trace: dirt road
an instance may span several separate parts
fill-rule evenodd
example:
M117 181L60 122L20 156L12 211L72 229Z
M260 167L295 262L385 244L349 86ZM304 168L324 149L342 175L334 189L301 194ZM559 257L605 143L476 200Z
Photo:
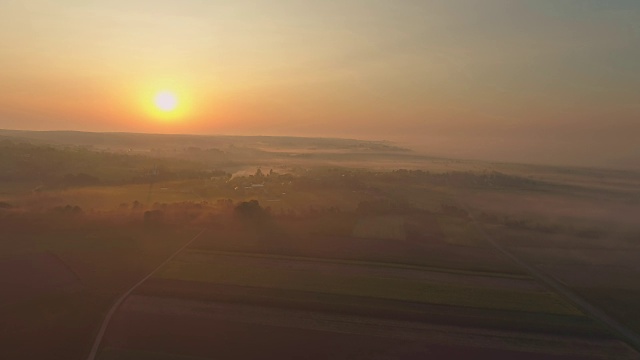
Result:
M162 263L141 280L134 285L120 297L117 300L112 306L105 317L99 330L90 352L87 358L89 360L95 360L101 342L111 319L117 310L124 301L132 292L153 275L161 268L167 264L205 232L205 230L202 230L195 236L179 249L170 256Z

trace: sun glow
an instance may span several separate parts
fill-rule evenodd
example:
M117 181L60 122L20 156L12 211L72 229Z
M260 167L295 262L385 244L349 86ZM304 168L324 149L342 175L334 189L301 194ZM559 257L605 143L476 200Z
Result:
M139 84L129 85L128 89L129 93L128 97L132 100L132 104L140 120L145 122L150 126L168 126L175 129L176 126L183 126L191 120L194 115L194 94L190 85L187 81L168 80L164 79L156 80L143 79Z
M155 96L154 101L155 105L160 111L167 112L171 112L175 110L178 106L178 99L175 94L169 91L161 91Z

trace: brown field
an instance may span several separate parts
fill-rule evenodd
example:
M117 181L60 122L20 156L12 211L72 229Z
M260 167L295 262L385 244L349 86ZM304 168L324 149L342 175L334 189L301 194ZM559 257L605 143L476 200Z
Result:
M2 229L3 233L0 237L0 247L2 259L2 287L0 297L12 300L0 306L0 359L81 359L85 358L104 314L116 297L156 266L185 241L192 237L193 231L189 230L164 229L156 230L133 224L121 224L114 226L86 221L75 221L68 219L58 219L57 223L47 223L29 227L16 225Z
M13 257L8 259L0 260L0 306L27 300L36 297L41 296L53 291L60 292L71 292L80 290L82 286L76 274L64 263L57 257L50 253L34 253Z
M515 311L500 309L484 309L415 302L340 294L335 294L306 291L243 286L158 278L151 278L136 293L140 295L242 304L280 308L305 310L365 316L376 318L409 320L435 324L468 326L508 330L527 331L554 334L573 334L593 337L606 338L611 336L590 318L580 315L569 315Z
M108 296L89 291L78 291L71 293L52 292L28 300L6 306L0 307L0 359L82 359L86 357L87 352L94 337L95 330L102 319L102 313L112 304L112 298ZM37 346L33 343L37 340Z
M126 350L159 352L214 359L295 358L316 359L409 359L435 358L496 359L601 359L614 356L618 359L637 359L632 350L616 340L602 340L584 339L567 336L552 336L472 329L452 326L437 326L405 321L372 319L365 317L228 304L136 296L131 296L123 306L109 329L105 343L105 347Z

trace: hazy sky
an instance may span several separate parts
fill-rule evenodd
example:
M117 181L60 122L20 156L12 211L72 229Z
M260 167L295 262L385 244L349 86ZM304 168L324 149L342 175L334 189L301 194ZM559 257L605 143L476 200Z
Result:
M182 0L178 1L94 0L0 0L0 128L278 135L334 136L402 141L437 154L541 162L573 162L581 164L640 159L640 0L470 0L466 1L392 0ZM160 90L174 91L180 99L179 113L172 119L160 119L153 110L153 95Z

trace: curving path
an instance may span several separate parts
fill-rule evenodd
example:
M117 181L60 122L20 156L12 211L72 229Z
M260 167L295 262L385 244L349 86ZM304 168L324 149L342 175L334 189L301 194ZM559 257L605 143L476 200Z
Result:
M112 306L105 317L99 330L87 359L90 360L95 360L101 343L109 323L111 319L119 307L132 292L157 272L161 268L167 264L205 232L205 228L170 256L162 263L141 280L134 285L120 297L117 300Z

